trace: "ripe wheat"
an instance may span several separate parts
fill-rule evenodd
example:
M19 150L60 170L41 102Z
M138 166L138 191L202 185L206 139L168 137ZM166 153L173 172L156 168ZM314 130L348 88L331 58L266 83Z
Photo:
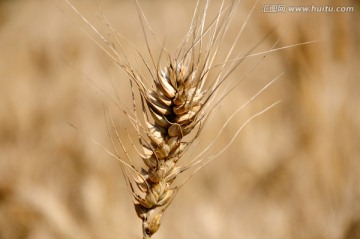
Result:
M234 54L234 50L249 18L243 23L221 64L215 63L223 40L227 35L231 21L238 8L239 2L235 0L228 2L223 0L215 17L209 20L207 15L210 1L197 1L195 9L189 30L180 44L176 52L172 56L162 45L162 55L158 60L154 59L148 40L147 28L153 38L158 41L139 5L135 0L141 21L151 61L147 62L141 53L139 54L151 75L151 79L146 78L130 63L121 43L126 39L112 29L109 23L104 19L104 24L116 41L116 45L99 32L69 1L64 0L99 39L92 38L108 55L115 62L128 74L131 86L135 87L139 93L142 113L136 111L135 93L133 90L133 109L123 106L123 112L132 124L138 135L138 147L131 141L138 154L137 158L141 158L144 166L139 169L133 164L133 156L128 155L125 147L111 117L109 130L114 130L121 147L125 153L125 157L121 157L117 150L113 139L115 153L108 152L121 162L122 170L128 186L131 191L137 215L142 220L143 238L150 238L160 227L163 214L174 198L179 189L186 181L176 185L174 182L180 174L190 169L195 173L205 165L217 157L228 148L245 124L271 107L275 104L254 115L237 130L227 146L216 154L206 158L200 157L214 144L224 128L240 110L270 85L273 80L230 116L215 138L201 153L186 164L181 164L181 159L184 154L201 133L209 118L219 104L241 81L236 82L226 91L218 92L223 84L238 65L245 59L251 56L264 54L281 48L254 54L250 50L246 55ZM165 66L160 66L163 58L168 59Z

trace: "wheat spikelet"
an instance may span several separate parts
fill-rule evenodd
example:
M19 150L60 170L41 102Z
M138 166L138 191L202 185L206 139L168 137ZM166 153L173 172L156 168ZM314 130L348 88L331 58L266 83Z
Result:
M161 45L163 54L155 61L149 45L146 29L151 32L151 36L159 43L139 5L135 0L143 28L144 35L151 61L147 62L142 54L133 46L139 54L142 61L150 73L150 79L143 76L129 61L121 41L127 42L126 38L117 33L104 18L103 21L117 45L107 40L68 0L64 1L71 7L97 36L99 40L92 40L97 44L128 74L131 87L135 87L137 91L132 90L133 110L123 104L122 110L137 133L140 149L128 138L144 164L140 169L136 168L132 160L133 156L128 154L124 143L116 129L114 121L110 116L111 126L107 126L109 131L113 130L126 156L121 157L115 145L115 140L111 138L114 147L115 153L106 150L109 154L121 162L122 170L128 186L131 192L137 216L142 220L143 238L149 238L158 231L164 212L171 203L178 190L191 176L181 184L176 185L174 181L180 174L189 169L193 169L195 173L222 153L233 141L245 124L274 105L254 115L238 129L226 147L218 153L207 158L201 157L216 141L224 128L237 113L270 85L273 80L231 115L219 132L218 136L197 156L187 164L181 164L181 158L199 135L217 106L241 81L236 82L226 91L219 95L219 90L233 70L247 57L269 53L280 48L258 53L252 53L256 46L244 55L233 54L236 45L248 20L248 17L240 28L232 44L221 63L215 63L223 40L227 33L232 19L240 2L235 0L228 2L222 1L217 14L213 19L208 20L208 9L210 1L197 1L192 21L189 30L180 44L176 52L172 55ZM140 98L142 113L137 112L136 92ZM161 64L164 54L167 60L165 64ZM256 5L256 3L248 16L250 16Z

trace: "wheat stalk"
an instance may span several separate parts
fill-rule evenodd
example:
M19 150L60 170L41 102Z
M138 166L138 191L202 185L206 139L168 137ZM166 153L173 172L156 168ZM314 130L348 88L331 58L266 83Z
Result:
M193 169L193 174L224 152L247 123L273 106L273 104L249 118L235 133L227 146L216 154L204 159L203 154L215 144L219 136L236 114L273 83L275 79L268 84L231 115L212 142L197 156L187 164L181 164L181 159L187 150L198 137L221 101L243 80L241 79L230 86L229 90L220 92L221 88L229 76L240 63L248 57L262 55L284 48L273 48L264 52L252 53L256 46L244 55L234 54L234 49L243 32L244 28L256 5L256 3L239 30L233 42L221 64L215 63L223 40L228 32L232 19L238 8L239 1L233 0L228 3L224 0L222 1L217 14L213 19L208 20L208 9L210 1L206 0L204 4L199 0L197 2L189 30L173 56L161 45L163 54L156 61L153 56L146 31L150 32L150 36L159 42L152 30L137 0L135 0L142 24L149 55L151 59L149 63L138 49L112 28L104 16L102 20L115 42L110 41L79 12L68 0L64 0L96 36L89 35L102 50L128 74L132 88L133 108L121 105L121 109L136 131L139 148L134 144L129 135L127 140L132 144L144 164L139 170L133 162L133 156L129 155L124 142L117 130L113 119L108 111L109 121L108 130L115 132L117 138L111 138L115 152L105 149L111 156L121 161L121 168L132 196L137 215L142 221L143 238L150 238L160 227L163 214L180 188L191 176L179 184L173 183L178 176L189 169ZM141 59L150 73L150 77L144 77L129 61L123 46L124 41L132 46L138 52ZM138 103L135 96L138 92L141 104L140 112L136 111ZM120 144L124 156L117 150L116 141ZM168 59L165 65L161 66L162 58Z

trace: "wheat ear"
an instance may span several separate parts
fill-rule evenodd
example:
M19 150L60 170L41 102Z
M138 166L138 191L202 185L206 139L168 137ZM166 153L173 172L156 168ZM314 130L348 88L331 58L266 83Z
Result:
M222 153L234 140L244 125L240 127L224 150L208 158L201 159L202 154L214 144L218 137L196 157L186 165L181 165L179 161L187 150L199 135L217 106L241 81L236 82L226 93L218 96L219 91L228 77L243 60L251 56L263 55L276 50L275 46L269 51L258 53L252 53L256 46L243 56L239 54L234 56L233 52L246 24L256 5L251 10L235 38L222 64L215 64L221 44L229 28L232 19L239 5L239 1L233 0L228 3L224 0L220 4L218 13L213 19L208 20L207 13L210 1L206 0L201 8L202 1L197 1L194 13L189 30L173 56L160 44L147 21L145 15L137 1L135 0L141 21L149 55L152 60L148 63L138 49L112 28L104 16L102 20L116 44L107 40L68 0L64 0L98 38L89 36L106 54L128 74L132 90L133 110L124 105L120 106L122 112L129 120L137 133L140 150L133 142L125 129L128 139L142 160L144 166L140 169L136 168L115 126L114 120L110 117L109 131L114 130L117 139L111 138L115 153L105 149L110 155L121 162L121 168L132 196L137 215L142 221L143 239L150 238L160 227L163 214L172 201L182 184L175 186L174 180L183 172L191 168L196 172ZM130 44L138 53L149 72L151 77L144 77L130 63L122 45L124 41ZM161 45L163 55L155 60L149 45L146 27L151 36ZM270 85L271 81L244 105L239 108L227 121L219 134L234 116L238 112ZM142 113L138 113L133 87L137 89L140 99ZM121 157L116 146L117 140L126 156ZM165 66L159 66L164 54L168 60ZM251 117L245 124L273 106L273 105Z
M137 214L143 221L143 238L149 238L159 229L163 214L175 195L179 187L172 186L175 179L185 168L178 164L183 154L195 139L202 128L201 123L207 117L203 107L210 102L220 83L225 79L219 76L210 89L207 84L209 71L213 68L212 63L216 56L219 43L225 32L227 22L235 9L232 5L225 9L224 1L217 16L206 28L205 23L209 1L206 2L202 12L200 10L198 1L193 20L188 33L182 42L175 57L167 56L170 60L169 64L161 69L156 65L156 75L153 79L153 86L151 90L138 86L142 102L143 119L145 123L144 129L148 141L139 140L143 151L141 157L147 168L142 170L141 175L134 180L141 194L137 194L130 182L133 194L135 207ZM205 34L209 34L208 41L204 43ZM187 135L191 135L186 141L184 140ZM192 134L194 130L198 132Z

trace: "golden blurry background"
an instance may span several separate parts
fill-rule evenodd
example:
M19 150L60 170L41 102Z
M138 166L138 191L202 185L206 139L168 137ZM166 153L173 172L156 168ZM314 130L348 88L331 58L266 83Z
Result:
M206 145L206 140L213 137L232 112L278 74L285 72L284 76L248 107L226 128L214 153L226 144L241 124L252 114L279 99L282 103L247 125L229 150L194 176L179 193L165 215L161 229L153 238L257 238L360 239L360 70L360 54L359 1L306 1L284 0L277 3L291 5L335 5L356 7L353 13L264 13L260 11L269 1L260 1L248 23L238 46L240 52L247 52L269 32L275 29L256 51L269 50L276 41L280 40L278 47L314 40L319 42L270 53L241 85L223 102L210 126L203 131L204 136L188 157L194 156L198 147ZM108 94L118 93L127 96L129 92L128 84L122 85L126 77L82 31L80 21L62 1L30 0L1 0L0 5L0 239L85 238L141 238L141 224L136 215L117 161L108 156L103 149L87 139L91 137L105 146L110 146L103 106ZM142 0L141 5L159 39L173 52L188 28L195 1ZM83 12L89 16L100 9L109 18L116 29L146 53L145 44L134 2L129 0L117 1L86 3ZM234 22L238 30L253 5L253 1L243 1ZM262 58L248 59L231 77L232 82L246 74ZM230 44L236 33L231 31L224 44ZM109 87L109 78L115 83L115 87Z

